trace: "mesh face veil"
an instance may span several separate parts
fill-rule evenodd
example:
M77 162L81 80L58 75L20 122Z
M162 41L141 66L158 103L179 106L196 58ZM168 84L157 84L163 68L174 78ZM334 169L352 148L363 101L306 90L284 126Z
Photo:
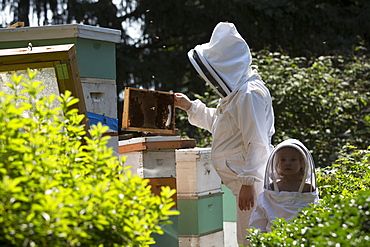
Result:
M222 97L226 97L231 91L227 84L223 82L221 78L219 76L215 77L211 74L213 74L217 73L211 68L207 68L203 62L201 60L196 50L193 50L193 58L196 63L208 82L209 85ZM212 70L215 73L211 73Z
M277 145L270 155L267 164L265 176L265 181L264 185L265 189L279 191L277 184L281 179L281 175L278 174L276 165L278 164L277 160L278 156L278 152L284 148L293 148L299 152L303 159L304 167L301 185L299 188L299 192L302 192L306 183L312 185L311 188L316 188L316 184L315 169L313 158L311 154L307 148L299 141L294 139L289 139Z

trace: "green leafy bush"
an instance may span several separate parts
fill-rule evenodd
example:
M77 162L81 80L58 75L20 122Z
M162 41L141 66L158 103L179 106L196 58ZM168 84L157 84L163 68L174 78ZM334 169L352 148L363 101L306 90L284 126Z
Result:
M364 149L369 145L370 125L370 110L369 106L370 92L369 82L370 74L370 61L368 57L361 56L355 57L326 56L308 59L301 57L293 58L280 53L271 53L267 51L253 52L254 64L258 66L259 72L269 89L272 96L275 115L275 126L276 132L273 138L273 145L289 138L299 139L312 150L316 165L322 167L331 165L338 157L338 153L347 142ZM178 112L177 126L181 134L197 139L197 146L210 146L212 139L209 132L202 131L184 122L186 117L184 112ZM209 106L217 106L218 96L210 89L205 95L190 95L188 97L199 98Z
M316 160L316 165L320 167L331 165L338 157L338 153L347 142L364 149L369 145L368 137L370 133L369 104L369 86L368 79L370 75L370 60L365 57L352 57L328 56L308 59L301 57L292 58L279 53L260 52L256 57L260 72L271 92L275 114L276 135L273 142L278 143L288 138L295 138L300 140L311 149Z
M350 145L345 147L342 153L342 157L332 166L321 169L318 173L318 187L322 198L319 205L314 205L310 208L303 209L301 213L290 222L287 222L283 219L277 219L271 232L261 234L255 229L251 230L251 235L246 237L251 241L251 246L368 246L370 239L370 150L370 146L365 150L360 150Z
M345 198L340 195L333 195L330 200L325 200L320 204L304 210L299 217L295 218L291 223L287 223L284 219L279 219L275 222L275 226L271 232L260 234L257 230L253 230L251 235L246 237L251 241L250 246L269 246L273 247L278 246L359 246L363 247L368 246L370 239L370 191L362 191L354 196Z
M333 195L339 194L345 197L351 196L358 193L358 191L365 191L370 189L370 145L367 150L361 150L352 145L346 145L340 153L340 158L331 166L321 168L317 170L317 180L321 198L329 198Z
M4 91L0 93L0 246L147 246L153 242L152 233L163 233L160 225L169 223L169 216L179 212L170 209L175 205L170 197L176 192L168 187L164 187L160 196L154 196L151 192L148 181L140 178L124 168L106 145L109 137L102 135L108 129L99 124L90 129L90 138L86 137L84 127L81 123L84 116L78 114L77 109L71 108L78 100L67 91L62 96L53 96L36 99L37 94L42 89L41 82L32 81L36 72L29 71L29 80L17 75L12 76L13 83L8 85L14 90L14 95L4 95ZM51 103L56 97L60 102L60 107L54 108L50 107ZM26 111L31 112L31 117L24 117Z

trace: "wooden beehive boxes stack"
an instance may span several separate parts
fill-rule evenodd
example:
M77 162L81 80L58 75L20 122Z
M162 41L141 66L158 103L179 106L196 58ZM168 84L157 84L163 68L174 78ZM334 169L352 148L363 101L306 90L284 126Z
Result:
M222 198L221 181L212 164L211 159L211 152L210 148L194 148L190 149L180 149L176 150L176 161L178 208L180 212L179 221L179 247L202 247L223 246L224 242L223 221L223 205Z
M176 189L176 171L175 148L170 146L175 142L180 141L180 137L167 136L169 137L155 136L153 137L142 137L132 138L127 140L119 141L119 147L118 147L120 159L124 161L124 166L129 168L133 173L138 175L143 178L149 179L149 183L152 187L152 193L159 195L162 186L168 186L172 189ZM156 244L154 246L162 247L164 243L170 244L167 246L178 246L178 216L171 216L172 225L165 225L163 228L165 235L155 235ZM175 209L177 209L177 196L176 194L172 197L176 203Z
M145 179L149 179L149 183L152 187L152 193L159 195L162 186L168 186L172 189L176 189L176 149L181 148L191 147L195 146L195 140L191 139L183 140L178 136L152 136L150 137L140 137L119 141L119 147L118 147L120 159L124 161L124 166L128 167L134 173ZM163 227L164 235L155 235L156 244L154 246L162 247L163 246L169 246L174 247L178 246L178 216L171 216L170 219L173 223L172 225L166 225ZM177 193L172 197L176 204L173 210L177 210Z

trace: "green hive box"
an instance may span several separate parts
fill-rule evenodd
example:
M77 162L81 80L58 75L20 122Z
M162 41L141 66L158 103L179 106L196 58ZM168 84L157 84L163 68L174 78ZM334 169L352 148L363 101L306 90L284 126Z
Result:
M156 242L155 244L149 246L154 247L178 247L179 245L178 230L178 215L173 215L175 216L170 216L170 221L172 221L172 225L163 225L162 228L163 232L164 230L164 234L160 235L161 234L152 234L152 236Z
M56 25L33 27L7 28L0 29L0 49L21 48L27 48L29 43L32 43L32 46L45 46L67 44L75 44L77 52L78 64L81 77L94 78L116 79L115 51L116 52L115 44L120 42L121 38L121 31L117 30L92 26L80 24L68 24L66 25Z
M222 230L223 230L223 203L222 198L223 192L212 194L188 199L184 197L178 197L178 209L180 212L179 218L178 229L179 235L186 236L201 236Z
M235 195L233 195L232 191L224 185L221 186L223 193L223 221L226 222L236 222L236 199Z

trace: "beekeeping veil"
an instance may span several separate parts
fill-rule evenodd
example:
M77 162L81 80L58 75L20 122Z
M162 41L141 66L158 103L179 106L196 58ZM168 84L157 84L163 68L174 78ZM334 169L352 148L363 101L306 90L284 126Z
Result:
M251 68L252 57L248 45L238 32L233 23L220 22L214 29L209 43L198 45L193 49L188 52L188 56L192 64L199 74L218 94L222 99L245 83L250 78L254 75L258 76L257 71Z
M316 180L314 162L311 154L307 148L299 141L294 139L289 139L277 145L271 153L268 160L266 168L264 184L264 191L259 196L256 210L253 214L250 222L250 226L259 229L263 232L271 231L272 221L278 218L284 218L288 221L298 214L298 212L312 204L318 203L319 198L316 186ZM279 191L278 183L281 179L279 175L276 171L277 158L277 154L281 149L286 147L295 148L303 157L305 166L301 184L298 191ZM309 193L304 191L305 184L310 184L310 189Z
M288 147L293 148L299 152L302 156L304 160L305 165L304 172L301 185L298 192L302 192L305 184L310 184L310 187L316 188L316 182L314 162L313 158L311 154L307 148L299 141L294 139L289 139L284 141L275 147L271 154L270 154L266 168L264 188L270 190L280 191L277 184L280 180L280 176L276 171L277 158L277 154L282 148L286 148Z

